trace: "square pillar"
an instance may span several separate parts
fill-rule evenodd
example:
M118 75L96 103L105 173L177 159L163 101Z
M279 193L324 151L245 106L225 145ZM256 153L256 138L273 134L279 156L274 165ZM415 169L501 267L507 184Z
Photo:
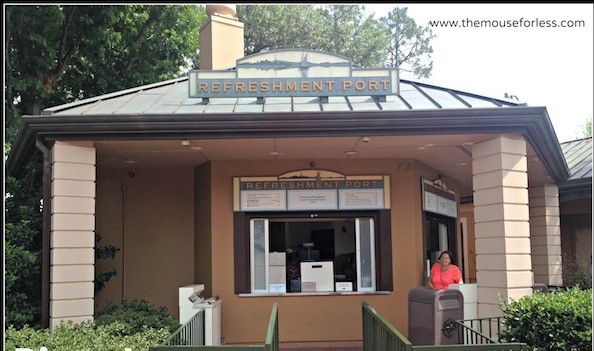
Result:
M558 186L554 185L544 185L536 187L529 187L529 205L532 259L532 267L534 274L535 283L542 283L548 285L559 286L563 285L562 272L562 263L559 200Z
M52 163L52 172L51 191L52 199L50 257L50 325L52 329L63 321L80 322L93 319L94 309L94 269L95 255L94 251L95 235L95 209L96 149L91 146L79 146L57 141L51 151Z
M472 146L473 165L473 189L475 225L478 315L479 318L501 316L499 294L506 302L532 293L533 277L531 259L530 234L528 198L528 183L526 153L526 144L525 139L501 136Z

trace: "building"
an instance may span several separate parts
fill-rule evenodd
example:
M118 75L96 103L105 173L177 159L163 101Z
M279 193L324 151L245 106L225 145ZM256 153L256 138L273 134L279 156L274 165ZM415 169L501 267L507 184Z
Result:
M95 304L142 297L177 314L178 287L204 282L207 295L222 298L222 333L228 344L261 342L272 302L279 302L281 342L287 345L352 345L360 342L360 305L367 300L401 330L407 332L407 296L410 289L423 284L432 261L444 248L453 251L467 281L478 285L479 317L499 315L499 293L506 300L531 294L533 284L562 285L559 187L568 181L570 173L545 107L531 107L513 100L493 98L401 79L390 69L355 70L347 57L307 50L283 50L243 57L243 25L235 19L233 9L223 5L208 6L209 18L201 29L201 69L184 77L46 109L41 116L27 116L7 163L11 173L33 152L43 152L45 169L47 262L47 301L51 326L64 320L82 321L93 318ZM113 262L94 264L94 233L121 250ZM93 272L114 266L119 272L96 297L93 291Z
M564 266L564 275L566 279L566 285L581 281L591 279L592 273L591 269L592 265L592 137L562 143L561 147L568 165L570 174L569 179L559 185L560 216L561 230L561 243Z

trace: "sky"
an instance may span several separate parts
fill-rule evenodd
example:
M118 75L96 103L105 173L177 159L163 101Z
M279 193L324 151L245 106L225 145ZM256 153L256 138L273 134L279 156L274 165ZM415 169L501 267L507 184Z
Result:
M436 36L432 41L433 72L429 79L417 79L402 73L401 78L411 79L463 91L499 98L503 98L506 92L531 106L545 106L560 142L582 138L585 123L593 117L593 65L593 24L594 4L411 4L403 3L379 4L365 3L366 10L378 18L385 15L394 7L407 7L409 16L419 25L426 26L431 21L458 21L458 27L430 27ZM547 20L549 25L555 21L559 26L562 21L575 21L573 28L547 27ZM497 26L494 22L490 28L473 23L481 20L496 21L507 27ZM513 26L513 21L517 21L516 27L509 27L507 21ZM581 27L576 21L583 21Z

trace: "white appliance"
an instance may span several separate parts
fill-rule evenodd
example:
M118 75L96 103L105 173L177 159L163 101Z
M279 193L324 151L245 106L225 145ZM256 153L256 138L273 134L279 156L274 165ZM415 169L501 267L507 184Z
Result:
M315 283L315 292L328 291L334 291L334 276L333 261L320 261L318 262L300 262L301 276L301 284L307 286L311 283Z
M193 308L193 303L190 299L191 296L197 296L204 291L204 284L195 284L191 285L183 286L179 288L179 321L181 325L185 323L196 314L197 311Z
M286 293L286 252L271 252L269 255L269 293Z

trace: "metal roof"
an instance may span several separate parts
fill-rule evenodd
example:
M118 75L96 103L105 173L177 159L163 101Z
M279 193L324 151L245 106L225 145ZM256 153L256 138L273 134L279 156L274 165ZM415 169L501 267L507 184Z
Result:
M398 94L386 96L385 102L372 96L341 96L329 97L326 102L317 97L264 97L264 102L259 104L256 97L250 98L211 98L207 100L188 97L188 76L176 79L134 88L45 109L42 114L61 115L135 115L170 114L174 115L191 114L293 112L350 111L380 111L454 109L487 108L526 106L526 104L502 98L493 98L408 80L400 80Z
M560 145L568 166L570 175L569 180L574 180L588 178L592 178L592 137L587 138L561 143Z

